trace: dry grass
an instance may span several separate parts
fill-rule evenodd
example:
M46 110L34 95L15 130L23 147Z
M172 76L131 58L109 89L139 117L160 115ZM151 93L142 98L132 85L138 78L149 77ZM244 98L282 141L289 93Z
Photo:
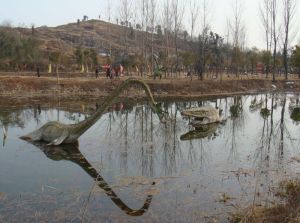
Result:
M202 81L194 78L192 81L188 78L181 76L181 78L171 78L159 80L155 80L147 78L143 78L149 85L153 93L156 98L162 98L166 99L170 98L191 99L242 94L262 93L275 91L280 92L291 91L296 92L300 92L300 81L296 80L293 80L292 84L288 84L283 80L279 80L275 83L276 89L271 85L275 85L271 81L266 79L257 77L241 79L232 79L224 78L222 81L214 79L206 79ZM69 96L88 96L95 97L106 96L116 88L127 77L122 77L121 80L110 80L103 77L96 79L92 76L86 77L60 78L59 85L56 77L49 77L49 76L38 78L34 76L12 76L2 75L0 74L0 96L31 97L31 98L42 97L55 97L60 96L64 97ZM123 96L128 97L133 95L139 98L145 97L145 95L137 91Z
M239 212L233 214L231 221L235 223L241 222L242 223L300 223L300 180L289 180L281 183L278 191L275 195L280 198L283 204L277 204L270 208L267 208L256 206L248 208L248 210Z

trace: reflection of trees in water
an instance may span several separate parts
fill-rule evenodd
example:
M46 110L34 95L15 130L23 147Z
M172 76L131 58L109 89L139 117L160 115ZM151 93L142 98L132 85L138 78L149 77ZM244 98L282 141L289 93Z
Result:
M182 102L184 103L163 103L164 110L168 110L169 116L169 121L165 124L158 122L157 116L153 113L149 106L144 105L134 107L133 111L121 114L114 113L114 118L109 118L108 121L107 136L112 136L112 141L115 141L118 145L118 149L120 169L123 171L131 165L138 165L138 171L143 175L150 176L154 175L155 166L159 166L159 170L166 175L170 175L178 170L177 164L186 158L189 163L193 165L205 162L205 144L203 140L198 140L195 142L188 142L190 146L184 153L180 147L180 140L179 140L181 129L187 127L186 122L181 119L180 112L183 109L189 106L197 106L203 102L188 103ZM134 159L135 163L127 163ZM160 162L155 165L155 161Z
M286 113L286 104L287 100L286 95L279 96L275 94L271 94L270 96L266 95L265 106L261 109L270 110L270 115L263 115L261 116L263 120L261 129L259 135L260 135L259 139L259 143L256 155L256 158L259 158L260 162L266 161L268 164L263 166L269 166L270 157L272 152L276 152L280 161L283 157L284 153L284 143L285 135L290 135L286 125L285 117ZM277 109L281 109L279 118L276 121L275 112ZM278 149L275 151L271 151L272 148ZM270 104L268 101L268 97L270 97ZM280 107L277 107L279 103Z
M17 127L19 128L23 128L25 127L27 122L28 122L33 116L38 126L40 122L40 118L41 110L40 105L36 105L38 106L33 106L32 108L26 109L22 108L18 108L14 110L0 110L0 126L2 126L3 130L3 147L5 144L6 139L9 132L9 128Z
M163 168L165 176L166 175L171 174L176 171L177 167L177 162L176 157L181 158L181 152L179 144L179 140L177 134L179 126L178 127L177 122L178 108L182 105L174 103L166 103L165 107L167 107L169 113L170 119L167 123L162 130L163 148L162 153L162 162L161 164Z
M257 158L260 158L261 162L263 160L269 161L271 153L273 152L277 154L278 161L281 161L284 157L285 139L291 139L287 143L293 145L292 137L286 123L287 117L286 109L287 101L287 95L283 94L281 95L271 94L270 96L266 95L266 99L265 104L263 109L267 109L270 111L270 115L261 116L263 120L261 129L259 135L260 135L259 139L259 143L257 151ZM280 114L277 119L275 115L275 111L280 110ZM270 151L273 147L276 151ZM268 98L272 99L268 103Z
M243 107L243 97L241 96L235 96L232 98L230 98L225 101L226 105L225 106L227 109L229 106L230 118L229 123L225 132L227 134L226 139L226 145L228 145L230 149L229 152L229 160L238 160L239 157L237 145L237 133L242 130L243 130L245 123L246 118L245 115ZM226 104L228 103L229 105Z
M268 96L266 93L264 104L261 109L260 114L263 120L262 124L262 128L259 132L258 143L258 147L255 154L255 159L258 164L256 174L256 188L258 185L262 185L262 189L265 193L264 200L268 205L269 200L271 197L271 193L269 189L269 184L271 180L269 172L270 166L270 154L271 140L274 139L273 129L274 105L274 94L271 95L271 101L269 106L268 100ZM263 111L271 111L269 112L261 112ZM258 199L255 196L254 198Z
M294 123L297 125L300 123L300 110L299 95L293 95L295 96L290 98L289 108L290 116Z
M141 110L140 117L141 122L139 130L140 129L142 137L141 138L141 145L139 155L140 159L140 163L142 170L142 175L151 176L153 176L154 172L153 168L154 166L153 162L154 162L153 131L153 114L152 110L148 107L143 106Z
M246 116L243 105L248 98L237 96L211 101L179 102L177 103L163 103L163 108L169 111L170 120L165 124L159 123L157 117L147 105L139 105L118 111L111 111L106 114L104 120L103 137L105 142L109 145L118 145L118 151L116 151L119 167L121 171L127 173L128 168L133 165L138 165L138 170L142 175L149 176L155 175L155 166L159 166L162 173L169 175L177 171L178 167L179 159L183 159L193 166L194 164L202 166L208 161L210 150L206 147L210 145L209 140L203 139L185 142L186 150L181 150L179 137L181 133L187 129L187 120L181 119L180 112L186 108L202 106L208 104L220 109L226 118L231 113L231 118L227 120L224 131L221 132L226 141L226 146L230 147L229 154L229 159L235 160L238 159L238 140L239 133L245 126ZM271 148L277 147L278 157L283 156L286 139L289 134L285 118L288 113L287 108L288 101L286 97L280 97L276 94L253 96L251 99L251 103L256 100L260 107L270 109L270 114L261 119L261 129L259 135L259 143L256 155L256 160L264 161L266 166L270 155L269 155ZM44 116L49 115L47 110L42 110L36 106L29 110L25 110L14 115L20 119L11 118L21 124L33 117L38 121ZM274 110L281 108L281 119L274 120ZM110 155L114 152L110 148L108 151L108 157L112 162L116 163ZM63 116L69 116L66 111ZM83 118L78 114L77 112L76 117ZM258 109L249 112L260 111ZM134 160L134 164L128 163ZM230 109L233 105L235 110ZM51 112L57 114L52 109ZM76 113L69 112L71 115Z
M25 110L21 109L20 110L12 111L1 110L0 113L0 119L1 125L9 127L15 127L24 128L27 120L32 117L34 113L32 110L28 109Z
M139 171L140 169L142 175L152 176L153 174L154 151L153 146L153 134L154 130L153 123L153 112L149 106L141 106L139 105L134 108L130 110L126 109L121 112L110 112L108 115L108 122L105 135L107 141L111 146L116 141L118 145L118 149L119 167L122 173L128 173L129 157L130 152L140 158L138 160L140 166Z
M265 103L262 109L268 109L271 115L261 116L262 120L261 128L258 132L259 135L257 143L258 143L255 155L256 168L257 178L258 184L262 185L262 189L266 194L264 202L267 204L271 198L271 194L269 188L271 181L270 171L277 171L278 174L286 172L286 166L284 161L283 163L284 156L286 153L285 148L294 147L291 135L288 128L286 115L287 95L283 94L279 96L273 93L265 96ZM285 146L289 144L289 147ZM277 168L273 168L277 166Z

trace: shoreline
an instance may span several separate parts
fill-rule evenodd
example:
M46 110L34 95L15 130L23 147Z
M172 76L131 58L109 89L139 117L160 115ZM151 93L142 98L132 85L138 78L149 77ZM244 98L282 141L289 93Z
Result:
M209 99L221 97L225 97L248 94L279 93L289 92L294 93L300 93L300 79L292 79L287 81L283 80L278 80L274 83L270 80L255 78L257 79L245 79L237 80L233 79L221 80L202 80L195 79L191 81L189 78L167 79L156 80L136 77L146 82L149 86L156 100L186 100ZM53 77L43 77L39 78L30 76L0 76L0 99L26 99L39 100L55 98L65 99L88 98L97 99L107 97L123 81L128 77L123 77L119 80L110 80L102 77L98 79L92 78L63 78L59 80ZM134 89L121 94L120 98L139 100L147 98L142 91Z

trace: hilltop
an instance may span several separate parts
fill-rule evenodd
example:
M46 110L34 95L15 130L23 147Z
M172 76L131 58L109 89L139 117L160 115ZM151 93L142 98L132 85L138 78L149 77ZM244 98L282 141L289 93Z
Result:
M39 43L39 48L45 52L65 52L63 53L69 56L73 56L75 49L79 47L90 49L95 49L99 56L103 56L110 55L110 51L113 55L117 55L124 51L128 54L141 55L145 48L150 53L152 45L152 38L154 51L158 53L166 50L166 44L164 44L164 37L161 33L156 31L152 33L139 30L130 26L123 26L99 20L89 20L87 21L82 21L75 23L71 23L54 27L43 26L32 29L33 28L15 28L22 35L26 37L34 37ZM184 51L188 50L192 48L191 43L180 38L178 41L178 46L179 50ZM170 43L168 50L171 54L175 51L172 38L169 39Z

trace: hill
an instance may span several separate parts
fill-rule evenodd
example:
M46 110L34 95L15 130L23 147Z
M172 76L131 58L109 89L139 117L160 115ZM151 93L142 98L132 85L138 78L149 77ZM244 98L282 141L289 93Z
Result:
M0 27L0 44L1 48L0 57L0 70L12 71L19 70L23 71L28 70L34 70L38 66L47 71L49 63L62 70L77 71L82 67L86 70L94 69L95 65L114 62L121 61L128 66L138 66L145 70L149 64L154 64L156 58L166 67L171 67L176 63L178 66L178 57L180 53L197 49L195 43L189 42L183 32L179 32L178 38L174 39L174 34L170 31L162 30L161 26L156 26L155 30L148 27L147 32L142 30L140 25L133 26L129 23L127 26L110 23L99 20L89 20L52 27L44 26L40 27L24 28ZM156 55L154 58L150 55Z
M175 52L173 39L169 37L169 46L166 46L163 35L156 31L155 33L145 32L128 26L128 27L110 23L99 20L89 20L84 22L72 23L55 27L48 27L44 26L32 29L30 28L16 28L23 36L35 38L39 43L39 47L42 51L47 52L59 51L63 52L67 55L70 56L74 55L74 51L79 47L90 49L95 49L99 56L103 56L112 54L113 56L117 56L123 53L129 54L140 55L146 51L150 52L152 49L152 39L153 41L153 51L156 53L163 52L167 50L172 54ZM178 47L180 51L185 51L191 49L190 43L179 38L178 43Z

